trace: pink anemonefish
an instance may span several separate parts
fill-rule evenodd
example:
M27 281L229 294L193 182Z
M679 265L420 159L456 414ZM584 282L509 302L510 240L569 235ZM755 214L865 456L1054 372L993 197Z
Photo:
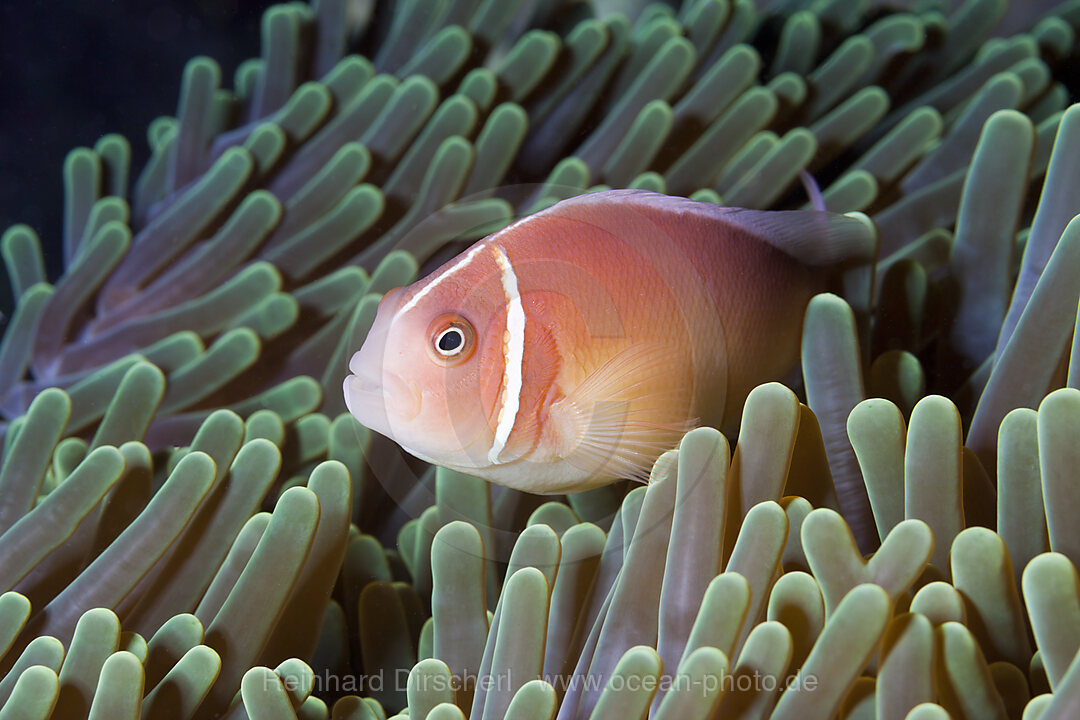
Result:
M483 239L424 279L385 294L365 343L352 358L343 391L350 412L364 425L390 438L421 459L536 494L584 490L627 477L645 478L656 457L677 444L684 432L699 423L722 427L737 424L746 395L758 384L783 377L797 362L803 313L810 297L826 288L830 267L842 262L868 263L876 251L873 229L860 219L826 212L744 210L643 191L615 190L573 197L527 217Z

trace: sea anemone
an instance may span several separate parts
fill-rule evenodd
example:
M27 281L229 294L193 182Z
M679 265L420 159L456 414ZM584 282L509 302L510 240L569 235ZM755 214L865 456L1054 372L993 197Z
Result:
M751 0L692 0L671 4L504 0L321 1L274 6L263 17L263 56L242 64L228 90L213 59L195 58L186 67L177 114L150 125L151 159L132 181L128 140L115 135L70 153L65 164L64 272L50 283L34 230L13 226L0 245L16 301L0 346L0 411L5 417L0 494L0 720L12 718L428 718L1066 718L1080 713L1080 480L1080 332L1080 197L1080 106L1069 107L1068 64L1076 58L1080 2L1064 2L1011 37L989 37L1006 9L1004 0L971 0L951 14L932 1L905 11L864 3L788 0L761 12ZM856 215L881 238L878 265L848 272L840 295L817 295L806 309L799 387L763 384L748 396L735 448L717 429L697 428L657 461L646 487L611 486L555 499L532 496L414 461L345 414L340 382L382 295L513 219L572 195L608 187L639 187L755 209L799 206L802 170L822 180L827 208Z

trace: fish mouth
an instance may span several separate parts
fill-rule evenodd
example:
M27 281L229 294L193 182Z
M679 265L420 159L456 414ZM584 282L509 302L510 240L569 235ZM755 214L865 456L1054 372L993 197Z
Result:
M394 438L393 425L413 421L421 412L421 395L416 385L392 373L385 373L381 379L376 379L366 374L352 373L345 378L343 385L344 398L349 412L362 424L388 437Z

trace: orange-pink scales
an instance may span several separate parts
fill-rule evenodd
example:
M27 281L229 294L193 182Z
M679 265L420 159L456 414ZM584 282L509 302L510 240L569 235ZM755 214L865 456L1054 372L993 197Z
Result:
M423 459L531 492L567 492L601 485L620 477L644 477L658 454L675 446L683 433L695 424L733 426L747 394L756 384L781 378L797 361L803 310L812 295L824 289L832 264L871 259L874 245L871 229L859 219L816 211L769 212L727 208L644 191L620 190L573 197L494 233L416 284L386 294L364 346L353 356L344 388L347 405L359 420Z

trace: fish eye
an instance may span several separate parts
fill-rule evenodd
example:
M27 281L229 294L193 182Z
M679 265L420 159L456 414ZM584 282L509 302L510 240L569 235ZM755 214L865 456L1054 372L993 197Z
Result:
M431 349L435 358L444 364L456 364L462 362L470 356L475 346L475 334L470 322L455 314L444 314L433 321L430 328Z
M450 357L459 354L464 347L465 340L464 333L459 327L452 326L441 332L438 336L435 343L436 349L440 354L446 357Z

